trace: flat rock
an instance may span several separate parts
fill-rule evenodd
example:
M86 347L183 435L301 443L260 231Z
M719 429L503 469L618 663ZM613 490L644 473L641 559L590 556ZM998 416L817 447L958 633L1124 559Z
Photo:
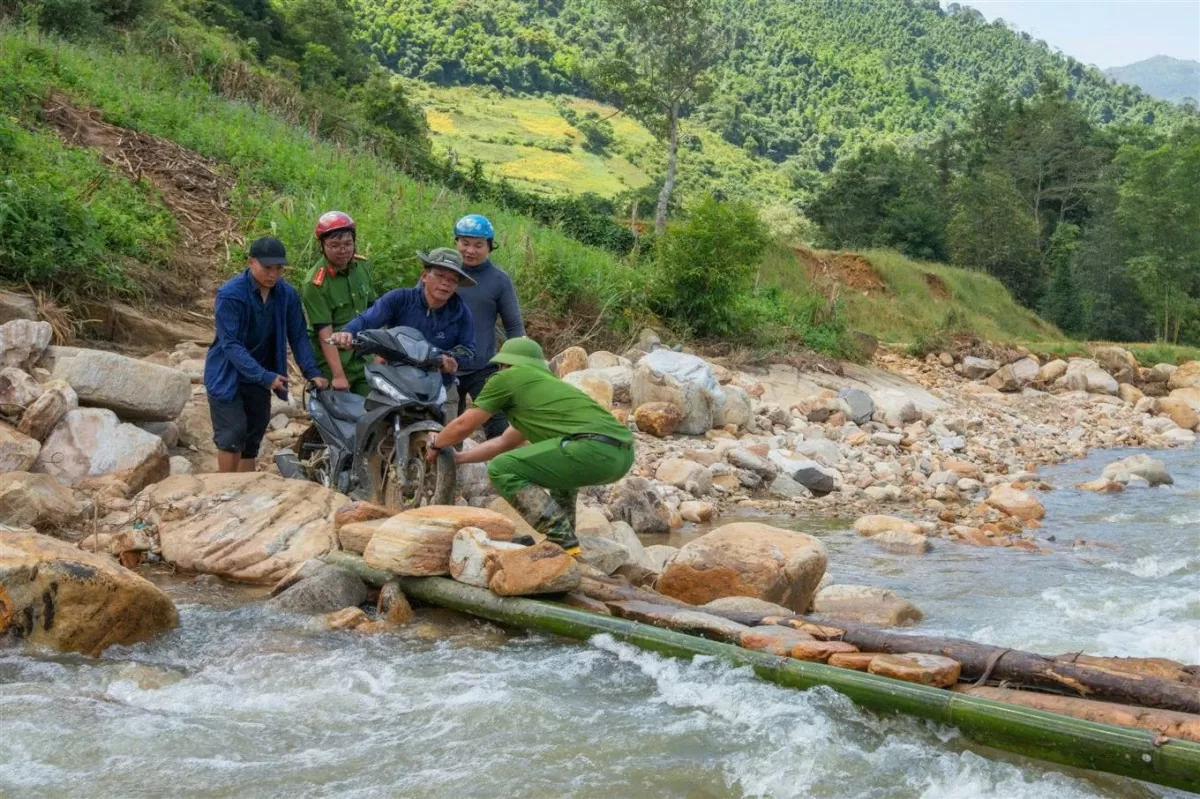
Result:
M756 613L765 616L792 616L793 611L780 605L753 597L737 596L719 598L711 601L700 607L717 611L751 613Z
M957 661L943 656L918 653L907 653L902 655L882 654L872 659L868 667L868 673L940 688L948 688L957 683L961 672L961 664Z
M889 589L849 584L843 585L831 585L821 589L814 598L812 608L814 612L835 621L856 622L877 626L909 626L921 620L924 615L918 608Z
M901 554L922 554L928 552L931 548L929 541L924 535L898 530L889 530L870 537L871 543L886 551Z
M68 543L29 530L0 531L0 633L40 646L97 656L109 645L139 643L178 625L178 615L170 598L151 583L105 555L86 552Z
M338 547L333 522L334 512L349 499L331 490L303 481L287 480L276 475L261 473L207 474L171 477L140 492L136 502L151 508L147 519L158 527L162 558L182 571L213 574L235 582L273 584L306 560L319 558Z
M1016 489L1007 483L994 487L985 503L1008 515L1025 521L1040 520L1045 517L1045 508L1036 497L1027 492Z
M857 652L857 648L850 644L839 641L819 641L805 633L786 627L765 625L751 628L740 636L739 642L743 647L782 656L813 662L825 662L835 654Z
M884 515L869 515L858 518L853 525L853 529L861 536L873 536L890 531L899 531L914 534L921 534L922 530L917 524L897 517Z
M515 525L503 515L486 509L457 506L428 506L404 512L387 520L375 532L363 553L364 560L370 566L404 576L433 576L449 574L452 544L457 533L464 528L479 528L492 540L510 541L515 532Z
M824 546L816 539L805 534L756 523L735 523L721 527L686 544L668 564L658 582L658 591L697 606L721 597L736 596L754 597L802 612L806 610L824 573L827 559Z
M498 596L519 596L569 592L579 587L581 580L580 570L575 560L560 547L548 541L543 541L532 546L506 550L495 550L487 554L484 568L488 578L488 588Z

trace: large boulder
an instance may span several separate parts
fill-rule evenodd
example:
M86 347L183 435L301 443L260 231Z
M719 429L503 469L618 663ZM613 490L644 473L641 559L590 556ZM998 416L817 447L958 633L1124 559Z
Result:
M0 473L26 471L32 469L42 448L38 441L19 432L10 425L0 422Z
M357 575L349 571L322 563L310 574L284 590L267 604L277 610L314 615L328 613L348 607L355 607L364 603L368 595L367 587Z
M559 378L564 378L569 374L579 371L588 369L588 355L582 347L572 346L561 352L550 361L550 366Z
M1131 383L1138 375L1139 366L1135 357L1127 350L1114 346L1105 346L1097 349L1092 353L1095 361L1119 383Z
M515 534L515 524L502 514L487 509L458 506L438 506L434 505L411 510L390 518L377 529L364 550L363 556L368 565L404 576L433 576L449 574L452 545L455 537L460 530L468 527L481 529L490 539L508 541Z
M1146 376L1147 382L1167 384L1171 376L1178 367L1174 364L1164 363L1159 363L1150 369Z
M836 622L856 622L876 626L908 626L920 621L923 615L918 608L889 589L849 584L845 585L830 585L818 591L813 600L812 611Z
M1170 372L1167 382L1168 388L1172 390L1184 388L1200 388L1200 361L1188 361Z
M1073 359L1069 364L1066 372L1055 384L1071 391L1081 391L1112 395L1117 395L1119 388L1117 381L1107 372L1102 369L1096 361L1088 359Z
M0 370L0 414L11 421L15 422L19 420L27 409L38 399L43 392L42 386L28 374L22 370L14 367L6 367Z
M1054 359L1042 366L1039 370L1037 377L1037 382L1044 384L1051 384L1065 375L1070 365L1065 361L1061 359Z
M235 582L273 584L305 560L319 558L338 547L334 523L334 512L349 501L346 496L305 481L289 480L267 473L254 473L206 474L171 477L142 491L136 498L137 505L150 508L148 520L157 524L162 558L182 571L213 574Z
M1103 471L1101 478L1123 484L1128 484L1133 477L1138 477L1148 482L1150 486L1169 485L1174 483L1173 478L1167 470L1164 462L1143 453L1131 456L1108 464Z
M167 478L170 472L168 452L162 439L131 424L121 422L111 410L97 408L82 408L67 412L46 439L37 458L34 470L48 474L68 484L76 484L90 477L112 475L129 485L131 490L137 491L149 484Z
M452 541L449 565L449 573L452 578L460 582L482 588L488 588L489 576L485 567L490 553L500 550L522 548L522 545L506 541L492 540L483 529L473 527L465 527L458 531Z
M488 589L500 596L519 596L569 592L580 586L581 574L577 562L560 547L548 541L543 541L529 547L519 547L515 549L494 550L488 554L484 566L488 579Z
M875 411L875 403L870 395L859 389L847 387L840 390L837 396L843 401L850 410L849 417L855 424L864 425L871 420Z
M714 425L720 427L731 424L740 429L747 427L754 416L751 398L746 390L738 386L727 385L722 388L724 400L722 404L715 414Z
M569 372L563 379L563 381L578 388L591 397L604 408L609 408L613 405L614 391L612 383L600 370L585 369Z
M78 408L78 399L74 390L64 381L51 381L42 387L42 392L34 402L23 413L17 427L18 431L40 442L44 440L67 412Z
M965 356L961 362L961 370L963 375L969 379L976 380L985 379L1000 369L999 363L993 360L980 358L973 356Z
M1046 512L1044 507L1038 499L1030 493L1015 488L1010 484L1003 484L995 487L986 499L986 504L1008 515L1024 521L1039 520L1044 518Z
M687 435L702 435L712 428L717 414L724 402L724 394L709 365L701 358L660 348L640 360L634 371L631 393L631 402L635 410L646 402L668 402L680 408L682 419L677 429L679 433Z
M700 605L722 597L737 596L753 597L787 607L798 613L806 611L825 571L827 560L825 548L817 539L805 534L756 523L735 523L726 525L687 543L667 565L657 584L659 592L692 604Z
M928 540L924 535L900 530L889 530L870 537L871 543L886 551L898 554L922 554L930 550L931 546Z
M1018 392L1038 378L1040 367L1037 361L1031 358L1022 358L1001 368L987 379L986 384L1002 392Z
M76 522L84 511L85 506L76 500L74 493L64 485L49 475L25 472L10 472L0 474L0 524L12 527L33 527L45 531L57 530Z
M812 460L799 457L793 452L786 450L771 450L768 454L768 459L778 467L779 471L817 496L823 496L838 489L840 481L840 475L836 470L824 467Z
M19 319L0 324L0 367L14 367L28 372L42 356L51 341L52 329L50 323Z
M1187 430L1193 430L1200 425L1200 416L1183 397L1167 396L1158 399L1158 413L1168 417L1178 426Z
M148 421L169 421L178 418L191 396L191 383L186 372L109 352L63 347L51 347L47 351L40 364L49 370L54 378L67 382L75 391L81 404L111 409L125 419Z
M609 504L614 520L625 521L637 534L668 533L671 528L671 511L658 487L651 481L642 477L626 477L617 484Z
M98 655L109 645L139 642L177 626L178 615L170 598L150 582L116 563L110 556L82 551L69 543L30 531L6 530L0 533L0 633L62 651Z

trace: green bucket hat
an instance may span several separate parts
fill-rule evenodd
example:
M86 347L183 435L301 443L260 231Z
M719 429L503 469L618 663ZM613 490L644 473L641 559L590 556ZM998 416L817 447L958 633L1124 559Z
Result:
M541 346L533 339L526 337L518 337L506 340L496 355L490 359L490 363L517 366L521 365L534 367L549 371Z
M428 254L417 251L417 256L425 268L443 268L455 272L459 277L461 287L471 287L476 285L476 281L464 271L461 255L455 249L442 247L431 250Z

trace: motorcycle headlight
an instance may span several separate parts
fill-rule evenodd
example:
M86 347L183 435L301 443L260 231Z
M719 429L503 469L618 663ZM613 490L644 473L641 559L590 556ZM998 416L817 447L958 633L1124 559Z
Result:
M382 377L378 375L369 375L369 383L377 390L398 402L404 402L409 400L408 397Z

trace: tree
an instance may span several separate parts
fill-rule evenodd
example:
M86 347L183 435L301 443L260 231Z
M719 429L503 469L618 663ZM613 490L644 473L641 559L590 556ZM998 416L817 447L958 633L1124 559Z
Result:
M1038 267L1037 243L1039 232L1033 220L1028 214L1022 197L1007 174L997 170L987 170L975 175L962 177L954 187L955 211L947 227L947 241L952 260L956 265L985 270L1000 280L1020 302L1034 308L1042 292L1042 277Z
M1181 129L1166 145L1147 152L1129 147L1123 148L1119 160L1128 174L1119 191L1118 215L1128 244L1127 266L1155 313L1155 323L1159 339L1176 341L1187 316L1195 312L1197 289L1200 285L1200 177L1200 126Z
M1067 335L1079 335L1084 329L1084 312L1081 295L1075 276L1075 263L1081 244L1080 228L1070 223L1063 223L1057 227L1051 239L1047 265L1050 271L1050 277L1040 309L1041 315L1058 326Z
M648 125L666 135L668 150L666 173L656 208L656 233L665 231L669 205L676 181L680 117L686 113L691 102L703 99L710 88L708 81L711 70L726 48L726 39L715 0L606 0L609 11L625 38L614 53L600 60L591 71L592 81L617 98L623 106Z

